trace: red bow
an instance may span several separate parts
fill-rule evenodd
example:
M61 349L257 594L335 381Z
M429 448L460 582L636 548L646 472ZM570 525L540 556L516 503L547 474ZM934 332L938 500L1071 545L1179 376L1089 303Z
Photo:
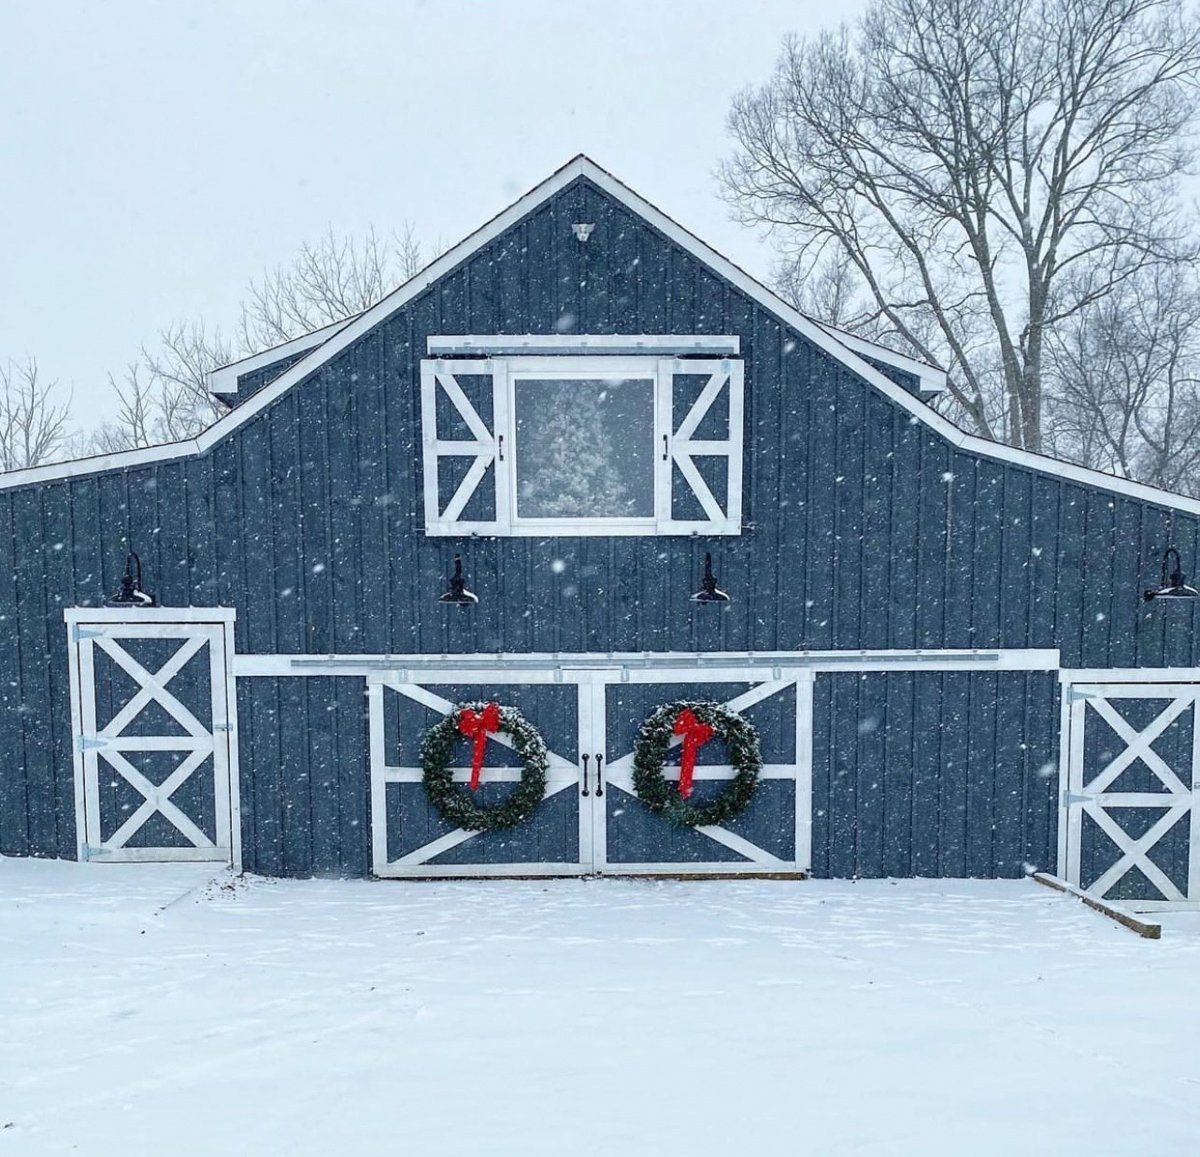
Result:
M715 728L699 720L690 708L684 708L677 716L673 728L674 734L682 736L682 749L679 788L680 797L686 800L692 792L694 769L698 751L715 733Z
M463 735L474 740L471 774L469 785L471 791L476 791L479 786L486 744L487 734L498 730L500 717L498 704L489 702L480 713L470 708L464 708L459 717L458 728Z

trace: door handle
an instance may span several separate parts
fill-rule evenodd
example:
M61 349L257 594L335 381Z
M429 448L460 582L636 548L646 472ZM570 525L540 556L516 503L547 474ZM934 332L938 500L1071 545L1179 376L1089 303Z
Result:
M595 757L596 763L596 783L595 794L598 798L603 796L602 776L603 764L603 753L596 753Z
M586 753L582 755L583 769L583 786L581 794L585 797L589 796L588 776L589 772L589 757Z

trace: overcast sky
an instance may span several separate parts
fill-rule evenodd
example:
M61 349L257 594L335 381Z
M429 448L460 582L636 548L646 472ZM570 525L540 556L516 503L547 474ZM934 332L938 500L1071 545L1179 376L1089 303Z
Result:
M760 240L732 222L717 195L712 171L729 148L723 121L733 92L768 77L785 32L811 32L849 10L815 0L592 0L305 2L109 3L2 4L0 24L0 360L35 355L45 373L74 387L76 421L85 426L103 417L109 404L106 380L172 320L200 318L229 327L248 281L324 232L388 231L407 220L424 236L456 242L578 152L584 152L752 273L765 274L770 257Z

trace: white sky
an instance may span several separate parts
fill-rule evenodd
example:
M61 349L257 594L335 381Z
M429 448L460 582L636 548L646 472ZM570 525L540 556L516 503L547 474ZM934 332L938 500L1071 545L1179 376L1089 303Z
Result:
M0 14L0 359L35 354L46 374L74 387L76 423L90 425L108 410L107 370L117 371L170 321L199 318L229 326L248 281L324 232L389 231L407 218L424 237L456 242L581 150L751 272L764 275L770 259L760 240L731 221L717 194L713 170L728 148L723 121L733 92L767 79L786 31L811 32L857 8L808 0L607 0L438 1L140 3L112 0L108 3L4 4Z

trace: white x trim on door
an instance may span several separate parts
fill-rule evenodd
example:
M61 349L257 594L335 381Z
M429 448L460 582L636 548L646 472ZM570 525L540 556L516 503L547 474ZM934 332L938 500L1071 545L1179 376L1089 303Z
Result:
M1185 904L1200 900L1200 810L1195 805L1200 785L1200 718L1197 714L1200 686L1194 684L1160 683L1122 684L1080 684L1064 687L1067 729L1066 742L1067 783L1063 795L1060 855L1065 855L1065 876L1070 883L1081 886L1085 815L1119 850L1115 860L1085 888L1088 893L1104 899L1136 867L1160 894L1135 901L1139 905ZM1189 868L1186 894L1154 861L1149 853L1183 820L1189 820ZM1152 746L1178 720L1190 715L1191 739L1185 766L1172 767ZM1102 767L1087 766L1085 741L1088 729L1101 719L1125 745ZM1114 809L1153 809L1162 813L1140 837L1131 836L1111 814ZM1138 759L1152 774L1163 790L1141 791L1113 791L1113 786ZM1120 712L1122 700L1161 700L1163 705L1148 725L1138 729Z
M518 870L511 865L482 865L473 873L470 865L446 868L430 863L440 855L481 835L478 831L457 829L395 859L388 857L387 812L387 785L397 783L420 783L424 774L420 767L390 765L386 759L384 719L384 693L397 694L431 709L444 716L454 710L456 704L416 684L383 679L368 681L372 815L372 856L374 873L380 876L485 874L511 874ZM578 786L579 774L576 762L550 751L545 799ZM520 874L572 874L583 870L580 862L519 865ZM520 767L488 767L488 780L515 783L522 775ZM511 750L514 742L507 736L498 732L489 735L487 740ZM470 777L470 768L456 767L451 770L455 781L465 783Z
M769 679L756 669L715 671L691 668L623 671L600 668L507 669L499 662L494 669L451 671L431 682L495 686L556 683L574 686L578 697L578 744L575 752L551 752L546 799L572 788L579 792L579 862L563 863L436 863L437 857L481 834L458 829L394 858L389 854L388 785L421 783L423 769L388 762L385 726L385 695L399 695L445 716L456 706L427 687L383 673L368 675L373 871L380 876L564 875L610 870L622 873L791 873L807 871L811 855L811 780L812 670L782 671ZM714 843L737 853L739 859L609 864L607 852L609 813L608 801L613 790L633 794L631 752L614 759L603 771L603 792L582 792L581 753L606 755L607 688L624 681L678 686L678 697L695 694L695 683L714 682L755 684L724 704L739 712L778 694L796 694L796 751L794 763L765 765L763 779L795 780L795 860L784 860L728 828L715 826L694 829ZM700 764L695 777L704 781L733 778L731 766ZM515 767L489 767L485 775L493 781L516 781L522 772ZM469 768L453 768L455 781L467 782ZM488 741L512 747L506 736L495 734ZM678 768L667 767L664 774L678 778Z
M227 660L232 615L217 622L165 622L162 611L142 610L136 622L118 622L106 611L68 613L76 775L78 846L80 859L110 861L196 860L239 863L241 854L237 827L235 733L231 677ZM102 728L98 725L96 664L99 653L130 678L137 689ZM211 725L206 727L169 687L197 656L204 662ZM214 839L174 799L182 786L201 772L210 786L215 826ZM103 793L111 789L113 775L134 788L143 799L110 834L103 831ZM180 763L157 786L129 756L147 752L179 752ZM159 847L129 844L155 815L160 815L187 841ZM167 659L153 671L129 652L129 640L162 639L177 645ZM128 728L152 705L156 705L179 726L175 734L130 734Z
M798 863L808 867L811 853L811 777L807 777L807 792L804 784L805 776L797 774L797 764L764 764L761 779L797 779L796 804L796 861L782 860L723 826L701 826L694 829L715 842L743 856L760 871L796 871ZM724 702L723 706L732 712L740 712L790 688L797 688L799 699L797 713L797 761L803 763L811 747L811 678L799 680L794 676L760 683L741 694ZM633 752L612 760L608 768L608 781L611 786L633 794ZM733 778L734 770L731 765L696 765L694 776L696 780L720 780ZM679 780L679 767L666 766L664 773L668 779ZM671 749L679 746L683 739L674 736L670 742ZM688 865L675 864L675 870L684 870ZM732 865L718 864L727 871Z

